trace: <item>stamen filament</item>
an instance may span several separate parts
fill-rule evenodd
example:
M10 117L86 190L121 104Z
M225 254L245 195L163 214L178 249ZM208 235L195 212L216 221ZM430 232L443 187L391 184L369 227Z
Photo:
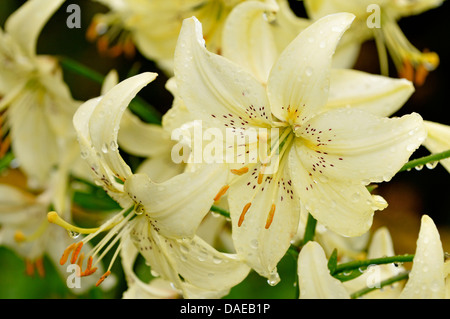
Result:
M97 288L111 273L112 272L108 270L107 272L103 274L99 280L97 281L96 286Z
M72 225L61 218L55 211L52 211L47 214L47 218L49 222L60 226L66 229L67 230L82 234L88 234L96 232L100 228L83 228Z

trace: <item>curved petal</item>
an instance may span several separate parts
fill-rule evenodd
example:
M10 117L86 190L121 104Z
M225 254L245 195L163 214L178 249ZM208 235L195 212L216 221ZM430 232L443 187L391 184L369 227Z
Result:
M328 97L329 81L332 57L339 40L344 32L350 25L355 16L346 12L327 16L314 23L299 34L281 54L272 69L269 77L267 90L272 112L278 119L300 124L325 106Z
M30 0L25 3L6 20L5 27L6 32L12 36L19 44L24 51L29 56L34 56L36 53L36 46L38 37L44 26L50 18L65 0Z
M135 115L130 111L126 109L123 114L120 124L120 129L118 135L118 143L123 150L134 155L144 157L149 157L159 155L165 152L169 152L174 143L170 138L169 133L164 130L160 125L143 122Z
M188 109L196 119L200 119L211 123L212 127L224 128L224 124L230 127L247 127L251 125L264 125L270 121L265 89L254 77L239 66L221 56L211 53L204 47L201 23L195 18L184 19L175 54L175 75L178 93Z
M373 214L375 209L382 209L386 207L385 201L378 197L373 197L362 183L353 183L346 180L335 180L320 178L312 174L304 165L302 161L302 149L297 145L290 151L289 158L289 168L294 190L299 196L307 211L311 213L315 219L328 228L344 236L359 236L367 232L372 223Z
M444 258L444 253L438 230L432 219L428 216L424 215L421 220L421 225L417 242L417 246L412 268L407 282L399 298L414 299L420 298L423 299L443 299L445 296Z
M45 185L48 177L53 166L57 164L59 156L58 141L58 137L52 129L48 116L45 111L45 106L40 103L44 101L48 102L41 90L35 88L27 90L16 99L9 109L8 119L11 130L12 149L17 159L19 160L20 168L33 182L36 186L41 187Z
M90 120L95 109L102 97L98 97L87 101L80 106L73 117L73 121L74 127L77 133L78 141L80 145L80 151L81 157L85 162L89 168L94 179L95 183L102 186L114 200L115 200L123 207L127 207L133 203L129 196L123 193L123 185L116 181L113 174L109 168L101 158L99 152L93 147L89 129Z
M298 260L298 272L300 295L300 299L350 299L350 296L347 292L343 284L337 279L330 275L327 265L327 260L324 252L320 245L314 241L310 241L304 246L300 252Z
M117 178L124 180L131 174L131 170L122 158L118 150L117 139L118 132L122 116L130 102L143 87L156 78L157 74L155 73L146 72L127 79L121 82L105 94L93 111L89 123L89 131L93 146L109 168L114 173Z
M228 199L232 222L232 235L236 251L243 260L262 276L269 278L276 278L276 267L278 263L285 254L290 245L292 239L296 233L300 217L300 204L291 187L291 181L287 170L283 169L271 176L265 177L262 182L258 185L258 174L260 170L260 164L251 169L232 184L228 192Z
M191 239L176 240L163 237L145 220L137 224L131 236L140 253L141 253L153 270L160 274L161 278L165 279L173 283L177 288L182 290L185 298L220 298L227 294L230 288L241 282L248 274L250 268L232 254L225 254L218 251L196 236Z
M411 155L421 144L425 140L426 134L422 118L416 113L396 118L385 118L376 116L366 112L351 108L333 110L317 115L295 133L298 134L298 154L304 166L319 179L323 177L343 181L349 181L367 184L371 182L378 182L389 181L408 160Z
M373 75L363 72L355 70L336 70L331 70L330 87L329 95L326 109L331 109L343 107L349 107L361 109L370 113L381 116L390 116L400 109L403 104L407 101L414 91L414 87L412 83L405 79L394 79L378 75Z
M429 121L424 121L425 126L428 134L426 139L423 144L427 149L433 153L437 153L446 151L450 149L450 126L437 123ZM449 173L450 171L450 159L447 158L440 161L441 164L446 168Z
M278 9L276 2L266 2L248 1L240 4L231 11L225 23L222 38L222 55L247 69L250 72L262 83L266 83L268 78L269 73L278 55L272 28L267 18L267 12L275 13Z
M176 176L164 182L159 184L152 182L148 176L143 174L135 174L129 177L125 183L125 190L137 203L142 205L148 217L155 225L162 235L170 237L192 237L201 221L208 212L214 201L214 197L226 183L228 172L222 165L206 165L192 172L187 172Z

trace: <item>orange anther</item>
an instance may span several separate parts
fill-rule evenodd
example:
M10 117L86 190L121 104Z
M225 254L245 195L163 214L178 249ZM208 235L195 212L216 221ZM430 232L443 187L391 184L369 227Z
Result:
M248 167L243 167L239 169L233 169L229 170L232 171L230 172L236 175L242 175L248 172Z
M97 281L96 286L98 286L110 275L111 271L107 271L106 273L102 275L100 279Z
M238 221L238 226L239 228L242 224L244 220L245 216L245 215L249 209L251 205L251 203L250 202L245 205Z
M37 259L36 258L35 264L37 271L40 277L45 277L45 270L44 266L43 259L42 257Z
M25 268L26 273L28 276L32 276L34 273L34 266L33 262L28 259L25 259L25 264L26 270Z
M82 272L80 276L82 277L91 275L91 274L95 273L98 268L96 267L92 269L87 269L83 272Z
M82 264L84 259L84 253L81 253L79 256L79 257L76 263L77 263L77 265L81 268L82 268Z
M276 205L274 204L272 204L271 208L268 215L266 222L265 229L268 229L270 226L273 220L274 215L276 207Z
M421 86L424 83L427 76L429 72L426 67L422 64L417 68L416 72L414 82L417 86Z
M64 251L62 256L60 260L60 265L64 265L66 263L71 252L75 249L76 243L72 243L74 244L69 245Z
M86 33L86 39L91 42L92 42L96 39L98 34L97 31L97 24L96 22L92 22L89 26Z
M408 80L413 81L414 77L414 70L413 66L410 61L409 61L405 59L403 63L403 66L401 70L399 70L399 76Z
M71 262L71 264L75 264L77 260L79 254L83 245L83 242L79 242L76 246L74 251L72 255Z
M222 196L226 193L229 187L229 185L224 185L226 186L223 186L214 198L214 201L217 202L219 201Z

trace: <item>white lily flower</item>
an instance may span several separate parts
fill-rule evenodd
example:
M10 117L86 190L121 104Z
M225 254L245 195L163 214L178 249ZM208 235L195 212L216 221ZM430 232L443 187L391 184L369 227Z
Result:
M439 56L434 52L421 52L410 43L396 22L400 18L421 13L442 5L443 0L422 0L414 1L392 0L378 0L374 1L360 0L343 1L335 0L304 0L306 10L310 18L314 21L329 14L340 12L349 12L356 15L355 23L343 39L343 46L337 50L342 52L341 67L352 67L358 57L359 49L362 43L374 37L378 47L382 72L384 76L388 74L387 49L400 76L409 79L419 86L423 83L429 71L435 70L439 63Z
M353 108L327 109L332 54L342 34L355 17L345 13L327 16L306 29L282 52L272 68L266 86L241 67L225 58L207 51L204 45L200 21L194 18L186 19L181 31L175 57L175 76L180 97L192 116L203 121L208 127L234 130L236 134L244 133L248 130L270 132L259 136L260 142L268 141L270 157L279 161L278 170L267 173L268 162L245 163L231 170L234 176L225 187L229 186L228 195L233 228L233 236L237 251L260 275L276 277L276 265L286 251L298 225L301 205L305 207L319 222L338 233L349 236L359 236L369 229L374 211L385 207L386 203L381 197L370 195L365 186L370 183L388 181L404 164L425 138L425 132L421 118L418 113L390 119L381 117ZM323 42L308 41L311 37L316 38L321 33Z
M220 253L195 235L195 231L213 203L213 197L225 181L226 173L213 166L207 167L208 175L195 171L180 174L162 183L155 183L145 174L134 174L120 155L117 142L117 137L123 113L138 91L156 77L156 73L143 73L121 82L103 96L88 101L81 106L74 116L74 125L78 135L82 156L91 167L95 181L105 189L107 193L121 205L124 209L99 227L84 229L70 225L60 218L55 211L48 214L49 220L71 230L89 235L65 250L61 262L67 261L72 253L71 262L82 265L84 256L81 252L83 245L102 232L108 231L104 238L87 254L88 258L86 269L80 274L85 277L95 272L96 266L115 243L120 242L106 272L98 281L98 286L110 273L111 267L127 238L131 238L140 252L155 271L183 292L183 297L190 298L207 295L211 297L220 297L247 275L249 268L234 255Z
M278 6L270 2L248 1L236 6L230 14L224 26L222 55L243 67L250 72L262 83L267 83L270 71L281 53L292 40L297 36L299 32L307 27L311 22L294 16L285 2L279 2ZM412 83L404 79L394 79L382 76L369 74L356 70L331 68L329 92L326 108L330 109L346 107L358 108L380 116L389 116L396 112L408 99L414 91ZM333 56L333 65L340 65L341 51L337 51ZM320 47L324 46L325 42L321 40L320 36L315 37L311 36L307 41L312 42L318 42ZM271 12L271 20L267 18L267 12Z
M107 14L98 14L94 19L88 31L88 37L92 39L99 37L98 47L105 52L109 49L110 54L116 55L122 52L132 52L131 39L143 55L152 60L156 61L163 70L169 74L173 73L173 56L183 19L195 16L204 24L205 37L208 49L217 53L221 51L221 41L223 25L233 7L246 0L174 0L170 1L158 0L149 1L129 0L116 1L102 0L96 0L111 9ZM127 30L124 32L117 31L121 29Z
M48 56L36 56L36 45L39 34L47 21L63 2L62 0L33 0L27 2L9 17L5 24L5 31L0 31L0 95L2 99L0 103L0 111L5 110L6 126L9 130L12 150L22 169L29 179L30 186L45 187L48 177L53 166L57 165L61 153L67 151L67 139L72 139L76 145L74 132L71 128L71 119L79 103L73 100L69 90L62 78L61 72L54 60Z

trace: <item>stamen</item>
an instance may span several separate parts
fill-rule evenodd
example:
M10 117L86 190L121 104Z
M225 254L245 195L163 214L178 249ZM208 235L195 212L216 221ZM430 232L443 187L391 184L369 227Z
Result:
M247 167L243 167L239 169L231 169L231 173L236 174L234 175L239 175L239 176L244 174L248 172L249 168Z
M26 241L26 237L23 233L23 232L18 230L14 235L14 239L15 241L20 243Z
M79 254L83 245L83 242L79 242L75 247L75 248L73 255L72 253L71 264L75 264L77 260Z
M64 265L67 261L69 256L75 248L77 244L76 243L72 243L74 244L69 245L64 251L62 256L60 260L60 265Z
M251 202L250 202L245 205L238 221L238 226L239 228L242 224L244 220L245 216L245 215L249 209L251 205Z
M230 186L228 185L226 185L222 187L218 193L214 198L214 202L218 202L220 199L227 191Z
M69 231L71 231L82 234L90 234L94 233L100 229L101 228L81 228L70 224L61 218L55 211L52 211L47 214L47 218L49 222L60 226L64 228ZM110 228L114 226L115 225L110 225Z
M28 276L32 276L34 273L34 265L32 261L28 259L25 259L25 264L26 270L25 268L26 273Z
M41 258L36 259L35 264L36 268L38 273L41 278L45 277L45 270L42 256Z
M268 215L266 222L265 229L268 229L270 226L273 220L274 215L276 207L276 205L274 204L272 204L271 208Z
M99 280L97 281L96 286L97 288L111 273L112 272L108 270L107 272L103 274Z
M404 78L410 81L413 81L414 77L414 70L413 66L409 60L405 59L403 62L403 66L402 69L399 70L399 76L402 78Z

